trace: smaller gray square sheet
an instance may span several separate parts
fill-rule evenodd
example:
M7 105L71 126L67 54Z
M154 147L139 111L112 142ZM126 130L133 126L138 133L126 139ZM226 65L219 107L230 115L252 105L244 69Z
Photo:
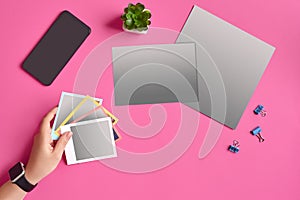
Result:
M186 103L191 102L198 102L197 81L196 64L195 47L194 43L183 44L161 44L155 45L133 46L116 47L112 48L114 87L115 105L151 104L159 103L178 102Z

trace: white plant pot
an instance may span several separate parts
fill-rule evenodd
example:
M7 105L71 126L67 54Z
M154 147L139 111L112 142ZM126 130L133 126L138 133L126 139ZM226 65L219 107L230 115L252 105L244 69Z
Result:
M148 25L148 29L143 31L138 31L140 30L134 29L130 30L125 27L123 23L123 26L122 27L125 32L133 33L138 34L146 34L148 31L149 27Z

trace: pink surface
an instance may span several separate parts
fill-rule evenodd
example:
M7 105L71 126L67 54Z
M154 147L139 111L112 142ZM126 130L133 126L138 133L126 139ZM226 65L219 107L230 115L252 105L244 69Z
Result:
M300 149L300 105L299 80L300 44L300 2L296 0L261 1L257 0L194 1L187 0L182 3L166 0L162 1L143 2L153 13L152 26L167 28L179 31L183 25L191 8L195 4L205 9L276 47L276 51L236 130L224 129L219 141L209 156L202 160L198 160L198 153L210 120L200 115L201 125L198 129L198 133L189 149L177 161L165 168L154 172L143 174L124 173L107 167L99 162L92 162L68 167L63 160L56 171L43 180L35 191L28 195L26 199L200 199L271 199L275 200L284 199L295 200L300 198L300 159L299 155ZM2 108L0 116L1 121L0 162L0 183L8 180L7 171L17 161L27 162L33 136L43 115L58 102L61 91L72 91L77 72L87 55L101 42L113 35L122 31L119 27L120 23L117 19L128 2L124 1L70 1L65 0L55 1L2 1L0 16L2 29L0 38L1 50L1 102ZM20 64L59 13L65 9L70 10L92 28L92 33L55 81L50 87L44 87L20 69ZM134 152L146 152L155 150L173 138L178 122L179 107L177 103L163 105L168 114L165 128L158 134L147 140L138 140L124 134L122 140L116 145ZM111 68L105 72L106 76L98 84L96 95L103 98L105 107L111 108L111 96L113 86ZM147 105L131 107L132 118L141 126L149 123L148 109L152 106ZM261 143L248 132L257 125L261 125L266 142ZM256 116L251 112L259 102L263 104L268 112L267 118ZM239 154L233 154L227 151L227 147L236 138L241 145Z

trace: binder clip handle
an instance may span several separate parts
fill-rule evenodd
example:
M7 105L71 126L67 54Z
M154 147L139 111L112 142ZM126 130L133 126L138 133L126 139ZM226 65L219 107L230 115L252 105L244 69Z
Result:
M266 110L262 110L260 113L261 116L264 117L267 115L267 111Z
M240 146L238 141L236 140L233 141L233 146L238 147Z

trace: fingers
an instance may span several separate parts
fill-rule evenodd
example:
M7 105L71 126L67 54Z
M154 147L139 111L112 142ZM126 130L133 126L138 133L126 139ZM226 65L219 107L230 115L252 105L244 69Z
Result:
M61 157L66 146L68 142L72 135L72 132L67 132L62 135L60 137L56 144L54 149L54 153Z
M42 121L41 126L40 128L42 133L46 133L48 134L47 132L50 128L50 123L53 118L54 117L56 113L58 108L56 107L54 108L44 117Z

